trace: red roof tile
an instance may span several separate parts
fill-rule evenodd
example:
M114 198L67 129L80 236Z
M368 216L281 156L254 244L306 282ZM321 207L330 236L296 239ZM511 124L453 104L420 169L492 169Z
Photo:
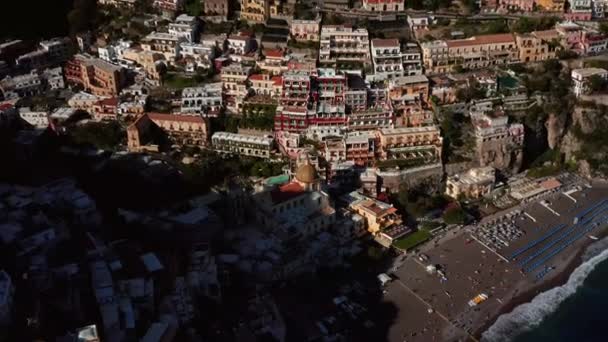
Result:
M249 79L253 81L259 81L268 80L267 77L269 76L262 74L254 74L250 76Z
M466 46L481 45L493 44L508 43L514 43L515 41L513 35L509 33L504 34L500 34L482 35L469 38L465 39L451 40L446 41L449 48L462 47Z
M278 49L267 49L269 50L264 50L263 53L267 58L281 58L284 56L283 51L282 51Z
M282 86L283 82L283 80L282 76L273 76L271 80L273 81L275 86Z
M279 204L281 203L297 197L304 193L304 189L299 183L295 182L291 182L271 191L270 193L273 204Z
M199 116L183 115L168 114L160 113L147 113L147 116L153 121L166 121L185 122L200 123L204 123L203 118Z

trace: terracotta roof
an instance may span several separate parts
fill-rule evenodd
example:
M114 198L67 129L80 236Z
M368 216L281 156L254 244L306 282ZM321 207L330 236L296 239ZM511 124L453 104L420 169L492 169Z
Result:
M269 80L267 75L263 74L254 74L249 77L250 80L254 81L260 81Z
M465 39L451 40L446 41L449 48L464 47L464 46L481 45L493 44L508 43L514 43L515 41L513 35L509 33L504 34L499 34L485 35L477 36Z
M540 183L541 187L542 187L547 190L551 190L557 188L561 186L561 184L558 180L554 178L550 178Z
M399 41L396 39L373 39L372 42L372 46L375 47L392 47L396 46L399 47Z
M160 113L147 113L147 116L153 121L168 121L183 122L200 123L204 123L203 118L199 116L183 115L168 114Z
M118 102L119 102L118 98L114 97L112 98L108 98L100 100L96 103L99 105L108 106L118 106Z
M295 182L291 182L271 191L270 193L273 204L278 204L299 196L304 193L304 189L299 183Z
M4 111L10 109L14 107L12 104L8 103L1 103L0 106L0 111Z
M275 76L270 80L272 80L275 86L282 86L283 82L283 80L282 76Z
M281 58L284 56L283 51L282 51L279 49L269 49L263 51L264 56L265 56L268 58Z

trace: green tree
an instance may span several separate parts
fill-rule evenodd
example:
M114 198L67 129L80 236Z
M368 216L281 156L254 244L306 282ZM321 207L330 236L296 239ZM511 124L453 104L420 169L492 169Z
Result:
M442 217L445 223L448 224L464 224L466 220L466 214L462 208L458 207L454 207L445 211Z
M201 1L199 0L186 0L184 5L187 13L192 16L198 16L201 14L202 10L201 5Z
M589 78L588 85L589 89L593 92L597 92L602 91L606 88L606 80L602 77L598 75L594 75Z
M70 29L70 33L74 35L81 32L84 32L93 28L95 24L97 13L97 0L74 0L74 5L72 10L68 13L67 17Z
M70 131L70 134L76 143L92 145L100 149L109 150L115 150L125 143L126 137L126 133L121 124L115 121L107 123L101 122L90 122L86 124L73 127Z

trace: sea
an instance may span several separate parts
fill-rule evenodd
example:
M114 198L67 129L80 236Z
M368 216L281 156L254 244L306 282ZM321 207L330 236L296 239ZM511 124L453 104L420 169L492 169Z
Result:
M512 312L501 315L497 320L487 331L482 334L482 342L604 342L608 341L608 264L608 237L590 245L582 256L583 263L573 271L568 280L564 285L551 289L537 295L531 302L523 304L515 308Z

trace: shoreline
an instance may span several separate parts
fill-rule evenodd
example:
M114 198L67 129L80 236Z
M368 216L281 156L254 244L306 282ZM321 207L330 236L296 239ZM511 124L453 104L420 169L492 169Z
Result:
M566 284L574 270L583 264L583 256L590 245L596 242L590 240L585 242L567 259L567 264L552 277L543 282L525 289L524 291L513 296L508 302L503 305L487 320L477 329L474 331L473 335L476 339L481 340L482 334L495 324L498 319L501 315L511 313L517 306L531 302L535 297L541 293ZM600 241L608 236L608 228L606 228L601 233L597 235ZM516 290L517 288L512 289Z

